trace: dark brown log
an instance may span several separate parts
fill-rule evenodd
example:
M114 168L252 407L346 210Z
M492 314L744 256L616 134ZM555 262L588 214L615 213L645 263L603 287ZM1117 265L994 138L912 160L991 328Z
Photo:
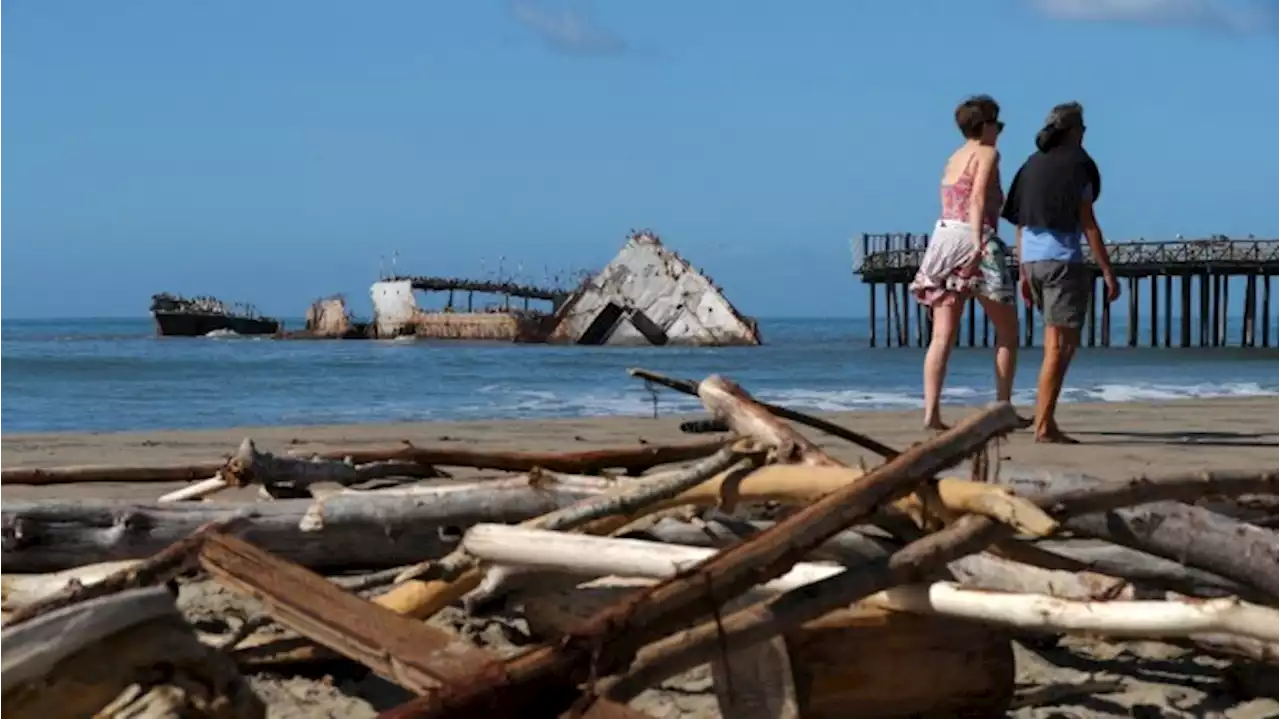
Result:
M964 716L997 716L1008 706L1014 691L1015 663L1010 639L1005 633L978 624L944 617L913 615L857 606L833 612L786 634L784 643L800 714L807 719L834 719L854 716L872 719L925 719ZM747 719L750 715L733 694L768 685L747 675L747 667L730 659L717 665L715 688L722 716Z
M222 468L223 462L184 465L139 467L123 467L90 465L47 468L5 468L0 471L0 484L43 485L88 482L194 482L212 477Z
M819 544L883 504L911 491L919 482L967 457L995 435L1011 430L1018 421L1012 407L1005 402L967 420L945 433L911 449L852 484L813 503L769 529L708 559L687 573L640 592L635 599L591 618L576 636L553 647L540 647L507 662L507 676L482 678L446 692L440 703L412 701L386 716L424 716L427 710L435 716L499 716L523 706L555 706L556 695L586 678L589 670L607 674L625 665L631 653L648 640L705 616L712 608L757 584L781 575ZM705 404L741 433L767 443L777 419L755 406L737 385L714 376L699 386ZM810 447L780 433L773 435L785 445L775 446L778 457L805 459Z
M321 459L348 460L354 464L397 461L436 466L456 466L519 472L526 472L538 468L559 472L591 474L608 469L621 469L637 473L661 464L688 461L712 454L725 443L720 440L676 445L643 445L576 452L539 452L450 448L421 448L407 443L398 447L334 450L314 454ZM80 482L198 481L211 477L223 469L225 461L165 467L129 467L87 466L52 468L7 468L0 471L0 483L41 485Z

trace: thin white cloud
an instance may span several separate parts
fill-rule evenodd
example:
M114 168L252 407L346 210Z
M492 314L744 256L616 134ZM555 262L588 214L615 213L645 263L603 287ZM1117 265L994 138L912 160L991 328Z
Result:
M1277 4L1275 0L1030 0L1035 7L1048 16L1062 20L1104 22L1124 22L1157 26L1194 26L1241 33L1277 31Z
M513 16L522 24L536 34L553 49L572 54L610 54L625 51L628 45L621 37L598 23L585 0L574 2L562 3L560 7L550 7L547 3L533 0L512 0L510 6Z

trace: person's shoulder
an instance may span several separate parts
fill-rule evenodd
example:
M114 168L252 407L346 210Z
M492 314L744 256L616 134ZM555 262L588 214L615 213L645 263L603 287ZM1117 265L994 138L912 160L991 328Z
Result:
M980 162L987 163L994 163L999 161L999 154L995 147L984 145L980 145L972 150L973 157Z

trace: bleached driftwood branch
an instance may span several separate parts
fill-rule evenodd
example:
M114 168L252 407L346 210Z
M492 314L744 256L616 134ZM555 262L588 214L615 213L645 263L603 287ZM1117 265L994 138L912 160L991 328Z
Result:
M627 516L649 505L670 499L739 463L746 456L760 453L746 441L721 448L714 454L687 467L634 482L603 496L586 499L576 504L529 520L526 525L546 529L569 529L609 516ZM377 603L400 613L420 618L429 617L475 588L484 576L475 566L474 559L462 552L456 551L438 562L419 563L396 578L398 586L376 598ZM416 579L429 571L434 575L430 582Z
M143 560L121 560L123 561L96 563L54 573L38 574L5 574L0 577L2 596L0 600L0 608L7 612L13 611L47 597L77 586L86 586L96 584L119 572L136 566Z
M897 587L866 596L860 602L885 609L925 614L938 614L1022 629L1058 632L1093 632L1120 637L1183 637L1202 633L1219 632L1272 642L1280 641L1280 614L1274 609L1252 605L1235 599L1197 600L1174 596L1165 601L1081 601L1043 595L967 589L949 581ZM619 576L667 579L715 554L711 549L563 533L502 525L480 524L467 531L462 548L479 559L497 564L559 571L583 577ZM780 594L847 571L839 565L804 562L794 565L788 573L755 588L763 594Z

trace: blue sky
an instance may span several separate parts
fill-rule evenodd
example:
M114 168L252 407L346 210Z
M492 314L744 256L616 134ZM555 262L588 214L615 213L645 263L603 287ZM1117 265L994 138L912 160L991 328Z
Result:
M9 147L3 194L3 317L145 316L150 294L164 290L254 302L268 312L297 317L313 297L345 291L359 315L369 313L367 286L395 252L401 272L485 276L501 265L539 283L550 272L597 267L611 259L631 228L649 227L711 274L744 311L761 316L848 315L862 313L866 295L850 272L849 238L864 231L925 231L935 218L940 165L959 140L950 113L968 93L990 92L1003 104L1005 180L1027 153L1047 108L1066 99L1082 101L1105 184L1098 214L1110 240L1222 234L1277 236L1277 4L1252 0L887 0L568 2L514 0L334 2L12 0L3 6L3 133Z

